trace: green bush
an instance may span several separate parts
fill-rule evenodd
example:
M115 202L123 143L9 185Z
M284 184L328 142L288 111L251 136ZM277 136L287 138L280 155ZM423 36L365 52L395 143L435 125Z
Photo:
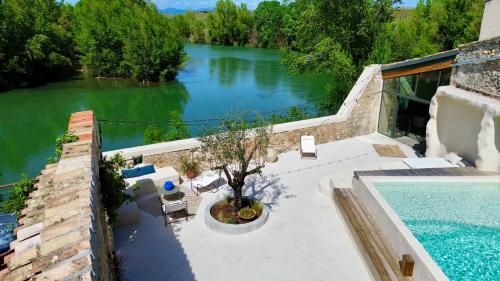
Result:
M156 126L152 125L148 126L145 131L145 140L146 144L150 144L177 140L189 138L189 130L186 124L182 119L182 115L178 112L170 112L170 118L167 124L166 128L160 128Z
M99 164L99 176L101 187L101 193L105 211L108 217L110 224L114 224L117 223L117 210L121 205L127 201L134 200L134 197L126 193L125 194L125 189L128 185L119 171L123 167L125 166L125 161L120 154L116 154L108 160L105 156Z
M68 143L76 142L79 140L78 136L65 132L64 135L60 136L57 137L55 143L56 141L56 145L54 155L49 158L47 160L49 164L55 163L59 161L62 154L63 146L63 144Z
M28 198L30 193L34 191L34 181L27 176L26 174L22 174L20 181L13 186L10 190L8 194L8 198L0 198L0 213L15 213L18 220L19 219L21 212L26 206L26 202Z

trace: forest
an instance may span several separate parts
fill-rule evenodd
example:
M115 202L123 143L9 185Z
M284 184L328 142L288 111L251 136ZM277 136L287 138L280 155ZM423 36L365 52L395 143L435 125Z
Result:
M190 12L172 17L177 30L189 41L195 43L215 44L269 48L279 48L282 52L282 61L291 72L313 72L328 73L332 79L327 86L328 94L321 106L325 113L335 112L343 101L364 66L374 63L388 63L427 55L455 48L461 44L477 40L478 38L484 4L483 0L420 0L415 8L399 8L400 0L354 0L347 3L340 1L306 0L284 1L265 1L260 3L254 11L249 11L244 3L238 6L231 0L219 0L214 11L207 14Z
M0 0L0 74L0 90L21 87L35 86L48 82L66 78L80 71L85 71L96 77L132 77L141 82L170 80L174 78L181 67L184 56L184 40L177 32L171 19L159 13L155 5L143 0L81 0L74 6L55 0Z
M347 6L344 1L305 0L285 1L262 1L253 12L244 4L238 5L231 0L218 0L214 12L205 13L188 12L182 15L171 16L160 14L156 6L146 0L81 0L74 6L55 0L0 0L0 90L18 87L32 86L65 78L79 71L84 71L95 77L132 77L141 82L172 80L182 67L185 56L183 49L184 42L282 49L282 63L292 72L310 72L327 73L332 77L322 109L335 112L364 66L373 63L385 63L417 57L455 48L460 44L477 40L484 6L484 0L420 0L415 9L398 8L399 0L352 0Z

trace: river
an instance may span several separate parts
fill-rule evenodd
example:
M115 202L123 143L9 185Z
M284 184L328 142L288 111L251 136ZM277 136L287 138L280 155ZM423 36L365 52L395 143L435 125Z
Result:
M318 100L325 92L326 77L319 75L290 75L280 61L280 55L278 50L187 44L185 48L188 58L183 69L174 81L147 85L141 85L130 79L96 79L83 76L78 76L66 81L48 84L40 87L14 90L0 93L0 174L0 185L17 181L21 173L26 172L31 176L37 175L53 152L55 137L63 133L67 125L71 112L93 109L98 119L121 120L138 120L160 122L167 122L170 111L180 111L184 120L200 120L223 116L228 112L236 110L245 110L265 112L273 111L296 105L309 105L311 111L315 110L313 101ZM135 125L104 122L101 126L104 151L144 144L144 132L146 125ZM202 127L199 123L190 123L190 134L195 137Z

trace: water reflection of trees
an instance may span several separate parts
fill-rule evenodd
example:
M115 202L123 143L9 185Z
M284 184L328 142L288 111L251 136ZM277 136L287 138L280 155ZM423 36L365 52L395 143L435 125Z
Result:
M246 79L249 73L253 68L253 62L249 60L245 59L238 58L232 57L221 57L217 58L211 58L209 61L209 71L211 79L216 79L220 85L227 86L231 86L235 84L239 76L241 80L242 79Z
M41 87L3 93L0 97L0 119L2 123L0 131L0 146L2 150L0 160L0 170L3 174L0 178L0 182L15 181L21 172L27 172L32 176L36 175L44 166L47 158L53 153L55 138L66 130L70 114L77 111L94 110L98 119L125 120L148 120L168 122L169 113L174 110L182 113L189 98L189 94L183 84L175 81L163 84L158 84L140 87L137 83L132 84L127 80L119 80L74 79L64 82L51 84ZM144 126L136 126L113 124L102 124L103 133L104 149L116 148L143 144Z
M141 87L130 87L106 93L105 97L97 95L90 95L87 97L89 106L93 109L99 119L120 120L140 120L164 123L165 127L169 121L171 111L176 111L182 114L184 111L184 107L189 100L189 93L183 84L176 81L172 81L167 83ZM144 135L144 131L147 125L135 125L115 123L102 123L104 149L112 149L143 144Z

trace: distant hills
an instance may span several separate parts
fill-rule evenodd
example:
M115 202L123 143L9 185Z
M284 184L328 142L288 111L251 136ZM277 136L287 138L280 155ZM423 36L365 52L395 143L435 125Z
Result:
M165 14L175 15L180 14L185 14L187 11L187 9L168 8L164 8L166 9L159 9L160 13ZM211 12L215 10L215 8L202 8L198 9L195 9L192 11L202 13Z

